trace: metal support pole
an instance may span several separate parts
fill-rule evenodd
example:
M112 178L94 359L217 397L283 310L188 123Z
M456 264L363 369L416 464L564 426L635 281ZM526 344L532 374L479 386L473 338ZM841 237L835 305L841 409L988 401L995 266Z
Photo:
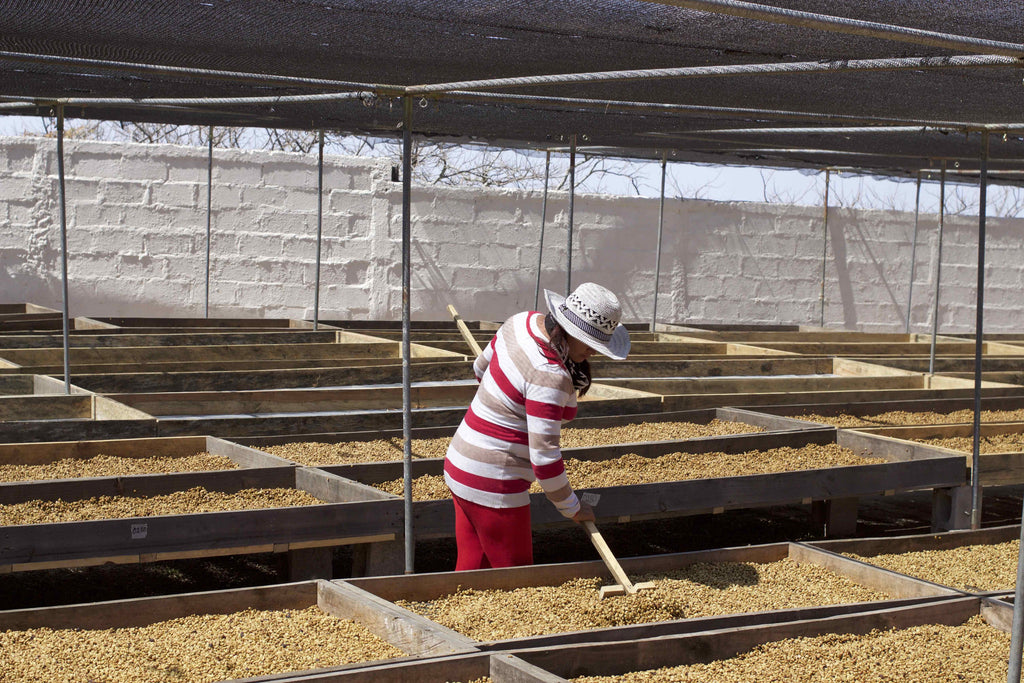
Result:
M915 275L916 257L916 252L918 236L920 205L921 177L920 169L917 174L915 206L915 220L912 247L911 262L908 297L908 304L906 314L905 332L909 335L910 331L911 314L913 287Z
M541 226L538 254L538 264L535 291L535 308L539 309L539 302L540 286L543 258L543 247L546 223L546 214L550 169L550 150L546 150L546 154L544 184L542 207Z
M323 198L323 168L324 146L324 132L321 128L318 135L318 186L316 260L314 306L314 330L318 330L319 318L319 303L322 247Z
M657 313L657 304L660 281L660 265L662 248L665 196L665 189L667 165L667 153L663 152L662 159L662 168L660 190L660 195L659 214L657 235L654 298L650 331L654 333L656 329Z
M213 126L209 126L208 153L208 183L207 187L208 193L207 201L206 250L206 267L204 309L204 317L209 318L210 263L211 247L211 225L212 203L212 181L213 159Z
M828 219L830 176L830 169L825 169L825 186L823 216L823 252L821 282L820 303L820 326L824 328L825 322L825 294L828 241Z
M1024 644L1024 509L1022 509L1021 531L1014 599L1007 681L1011 683L1021 683L1022 651Z
M570 152L569 183L569 211L568 215L567 274L566 297L572 290L572 249L574 218L575 171L576 147L576 133L571 136Z
M982 135L982 147L979 186L979 220L977 290L975 343L974 395L973 442L971 477L972 496L971 521L971 529L979 529L981 521L980 478L981 387L982 379L984 278L985 256L987 199L987 174L989 143L989 133L985 131Z
M64 371L64 384L65 394L70 394L70 383L69 302L67 231L65 183L64 150L63 144L64 134L64 110L62 106L57 106L57 149L59 205L61 248L62 282L63 363Z
M943 159L940 174L940 198L937 255L932 332L930 350L929 374L934 374L937 331L938 327L939 302L944 224L945 192L946 162Z
M410 336L410 320L411 316L410 295L411 271L410 267L411 253L411 206L412 138L411 133L413 102L411 97L407 96L402 99L404 105L402 175L402 369L403 399L403 462L405 574L414 573L414 549L412 499L411 409Z

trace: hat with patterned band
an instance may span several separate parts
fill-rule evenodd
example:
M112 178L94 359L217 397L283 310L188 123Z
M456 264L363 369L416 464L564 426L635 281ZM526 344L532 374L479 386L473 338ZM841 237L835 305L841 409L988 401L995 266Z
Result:
M611 291L600 285L588 282L579 285L567 298L545 289L545 297L548 309L567 334L577 339L601 354L617 360L625 359L630 349L629 333L619 321L621 317L621 306L617 298Z

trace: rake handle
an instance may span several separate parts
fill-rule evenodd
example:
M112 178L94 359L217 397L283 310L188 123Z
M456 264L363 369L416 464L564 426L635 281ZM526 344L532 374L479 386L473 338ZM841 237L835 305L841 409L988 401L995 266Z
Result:
M461 318L454 306L450 304L447 307L449 312L459 329L464 339L477 357L483 352L473 336L465 322Z
M607 567L617 582L629 594L635 593L636 590L593 522L588 520L582 522L593 544Z

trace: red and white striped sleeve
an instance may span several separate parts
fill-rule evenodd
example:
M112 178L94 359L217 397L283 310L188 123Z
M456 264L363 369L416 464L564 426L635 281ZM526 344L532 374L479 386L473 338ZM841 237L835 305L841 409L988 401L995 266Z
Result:
M498 337L495 335L487 345L482 350L475 360L473 368L476 380L480 382L490 363L495 351L495 341Z
M547 496L563 516L571 518L580 510L580 503L569 482L565 470L560 447L561 422L576 416L576 394L569 375L557 365L546 368L536 368L527 380L524 394L529 441L529 450L531 465L537 480Z

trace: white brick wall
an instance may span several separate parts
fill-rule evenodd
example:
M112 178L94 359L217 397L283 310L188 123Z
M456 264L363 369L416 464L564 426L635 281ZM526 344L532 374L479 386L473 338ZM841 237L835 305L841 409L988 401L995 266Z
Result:
M207 169L205 149L67 141L66 154L71 315L202 316L205 284ZM663 321L817 325L820 315L823 224L820 208L670 199L666 204L658 313ZM213 176L210 311L213 316L312 317L317 199L315 156L215 149ZM444 319L450 302L468 319L499 319L534 304L542 194L508 190L414 187L412 200L413 318ZM389 161L326 157L320 318L401 318L401 186L390 181ZM825 325L869 331L902 331L906 312L913 227L913 214L831 209L826 277ZM0 137L0 302L29 302L60 307L60 273L55 141ZM658 200L579 194L574 204L573 283L596 280L619 292L628 320L649 321L652 311ZM1021 331L1020 296L1024 275L1020 241L1024 220L989 219L986 272L986 331ZM977 218L949 217L944 236L940 328L944 332L971 332L974 324ZM930 332L937 247L937 216L921 217L914 289L912 331ZM568 209L566 193L549 194L541 287L564 290Z

